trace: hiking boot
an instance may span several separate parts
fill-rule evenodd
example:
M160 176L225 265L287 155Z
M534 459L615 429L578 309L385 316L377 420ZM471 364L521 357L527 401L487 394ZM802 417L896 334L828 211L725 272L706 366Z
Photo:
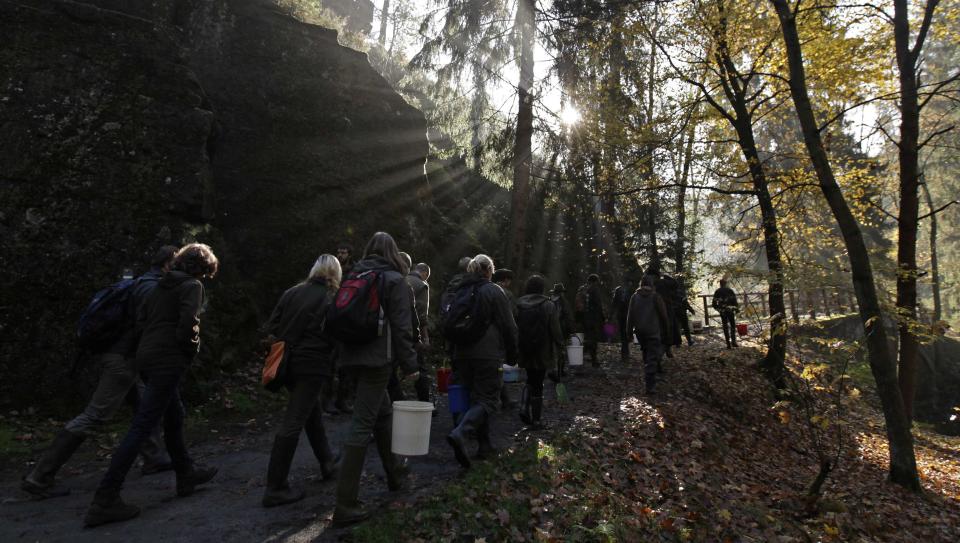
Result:
M276 436L274 441L268 466L266 489L262 499L262 506L269 507L283 505L299 501L305 497L305 493L300 490L290 488L288 481L289 470L296 451L299 436L287 437Z
M470 460L465 447L465 437L471 433L477 431L487 423L487 418L486 413L480 405L473 405L462 417L460 422L446 438L449 445L453 448L456 459L464 468L471 468Z
M369 518L370 514L358 499L359 487L366 451L366 446L344 445L336 492L336 506L331 527L340 528L360 522Z
M210 481L218 472L218 467L198 466L192 466L190 470L182 473L177 473L176 492L177 496L184 497L192 495L195 491L196 487Z
M48 448L44 451L33 470L22 479L21 489L40 499L65 496L70 494L70 488L56 486L55 481L56 473L85 440L86 436L62 429Z
M84 523L85 527L94 527L109 523L125 521L133 518L139 515L140 511L139 507L124 502L117 491L112 491L97 490L93 502L90 506L84 518Z
M471 463L465 449L464 441L462 436L456 429L446 437L447 442L453 449L456 459L463 467L468 469L471 467Z

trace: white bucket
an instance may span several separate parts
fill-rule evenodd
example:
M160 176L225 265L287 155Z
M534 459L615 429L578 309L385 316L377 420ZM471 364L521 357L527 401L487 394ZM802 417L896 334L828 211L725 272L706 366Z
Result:
M503 378L503 382L509 383L516 382L520 381L520 368L516 366L510 366L506 364L502 365Z
M575 366L583 366L583 350L582 339L580 338L581 334L576 334L570 338L570 342L567 346L567 353L568 365L572 367Z
M579 332L574 334L577 338L579 341L579 345L583 345L585 338L585 334L581 332Z
M429 402L411 401L396 401L392 403L393 411L392 421L393 425L391 449L393 453L408 456L416 456L428 454L430 438L430 433L432 418L433 404Z

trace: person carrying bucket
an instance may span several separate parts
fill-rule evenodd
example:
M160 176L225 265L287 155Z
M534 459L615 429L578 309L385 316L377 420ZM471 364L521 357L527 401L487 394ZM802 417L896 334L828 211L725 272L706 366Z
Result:
M472 465L466 451L466 438L472 434L476 435L479 446L478 455L486 456L494 452L490 438L489 419L497 410L500 399L501 376L500 371L502 362L514 365L517 359L517 328L508 299L501 288L490 281L494 270L494 262L488 255L478 254L468 265L467 272L452 298L444 307L442 327L444 335L453 345L453 364L456 383L466 388L472 404L446 439L458 461L465 469Z
M715 291L713 296L712 305L720 314L722 327L727 349L737 348L736 339L737 335L735 315L739 308L737 297L734 291L728 287L726 279L719 280L719 288Z
M519 365L526 370L527 380L521 404L520 418L533 429L543 428L541 421L543 402L544 378L548 369L555 364L559 350L563 347L564 337L560 326L559 311L555 304L544 294L545 286L544 278L539 275L532 275L526 281L524 295L518 300L519 360Z
M368 242L362 258L342 282L326 316L326 333L343 344L340 361L348 374L357 380L356 395L351 423L342 447L342 458L336 492L336 506L333 518L333 527L345 526L367 519L370 514L358 500L360 480L367 448L372 434L385 472L389 490L394 491L403 489L409 468L398 460L392 450L392 408L387 389L394 359L404 376L416 375L418 367L413 328L414 306L412 291L404 278L409 272L393 237L384 232L376 232Z

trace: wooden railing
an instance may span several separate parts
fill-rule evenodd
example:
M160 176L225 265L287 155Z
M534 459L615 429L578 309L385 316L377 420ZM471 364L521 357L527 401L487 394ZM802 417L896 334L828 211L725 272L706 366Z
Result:
M785 305L790 317L797 323L802 318L814 319L820 316L827 316L857 312L857 304L852 288L836 287L821 287L814 289L790 289L785 291ZM738 296L741 319L748 320L766 319L770 317L770 312L767 292L740 292ZM700 294L704 315L704 325L709 327L711 318L719 321L719 314L712 309L712 294Z

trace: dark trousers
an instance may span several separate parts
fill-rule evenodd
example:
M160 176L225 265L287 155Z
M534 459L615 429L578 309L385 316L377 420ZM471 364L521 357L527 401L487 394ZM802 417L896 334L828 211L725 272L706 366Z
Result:
M432 386L432 369L426 357L423 353L418 353L418 360L419 374L415 386L418 401L426 402L430 402L430 393Z
M388 420L392 413L392 403L387 392L387 387L392 371L390 365L377 368L367 367L353 367L347 368L347 373L356 379L356 395L354 403L354 411L349 430L344 440L344 445L356 447L366 447L370 441L375 427L379 421Z
M330 450L323 423L321 406L324 399L322 395L325 381L329 378L319 376L297 377L288 385L289 395L287 406L282 422L277 432L277 436L283 438L298 438L301 430L305 431L315 455L321 461L326 461L332 459L333 454Z
M387 387L387 391L391 402L396 401L403 401L405 398L398 373L399 369L396 365L392 366Z
M687 312L685 310L678 312L678 318L680 326L687 340L688 345L692 344L690 321Z
M621 358L626 359L630 357L630 344L632 340L627 329L627 324L625 316L623 319L619 320L618 324L621 349Z
M455 382L467 388L470 396L471 406L480 405L487 415L491 415L497 411L500 402L501 376L501 362L497 360L456 360L454 367Z
M735 313L732 311L721 311L720 314L724 337L728 347L732 346L736 347L736 328Z
M655 384L658 365L663 352L661 341L659 336L638 336L638 340L643 354L645 386L648 391L652 390Z
M529 395L533 398L537 397L542 398L544 389L544 381L546 374L546 369L531 369L527 368L526 373L527 378L526 382L528 389Z
M137 412L127 433L114 452L109 468L100 483L98 490L119 491L143 444L150 436L155 427L163 420L163 436L166 448L177 473L183 473L191 470L192 462L187 451L183 434L184 412L180 397L179 386L185 368L144 371L145 390Z

